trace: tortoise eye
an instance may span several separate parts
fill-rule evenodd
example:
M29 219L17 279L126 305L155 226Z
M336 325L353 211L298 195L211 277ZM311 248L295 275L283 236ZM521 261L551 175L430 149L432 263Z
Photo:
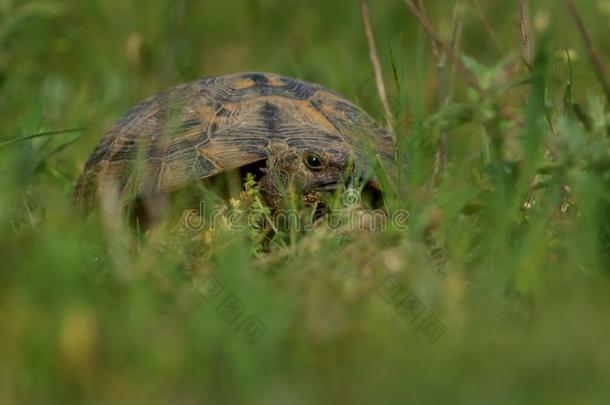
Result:
M309 169L314 170L319 170L323 168L323 162L321 158L317 155L312 153L306 155L304 159L305 163Z

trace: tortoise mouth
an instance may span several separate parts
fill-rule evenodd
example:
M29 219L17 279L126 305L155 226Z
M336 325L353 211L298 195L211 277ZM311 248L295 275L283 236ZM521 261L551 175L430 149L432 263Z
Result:
M354 178L350 176L350 177L343 182L339 181L326 181L317 183L308 188L305 192L320 191L335 191L341 188L348 188L352 187L356 183L360 183L364 184L364 188L369 188L379 192L381 191L381 186L377 179L371 179L359 178L358 181L354 181Z
M335 181L328 181L326 182L318 183L311 187L309 191L334 191L338 189L339 187L339 183Z

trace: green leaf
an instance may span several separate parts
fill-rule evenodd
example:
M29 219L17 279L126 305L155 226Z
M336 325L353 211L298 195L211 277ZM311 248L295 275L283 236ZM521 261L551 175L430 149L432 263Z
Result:
M72 129L42 132L11 139L4 141L0 142L0 147L1 147L28 140L44 137L48 137L78 132L84 132L87 128L76 128Z

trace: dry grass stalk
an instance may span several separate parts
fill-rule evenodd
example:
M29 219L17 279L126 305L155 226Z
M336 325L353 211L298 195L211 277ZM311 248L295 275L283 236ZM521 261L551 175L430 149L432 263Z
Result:
M577 10L573 0L565 0L570 13L584 42L590 59L596 74L601 84L607 100L610 104L610 83L609 83L606 75L604 66L601 60L599 53L594 45L590 35L587 30L580 15Z
M471 0L471 2L474 7L476 13L483 27L487 33L495 49L499 55L502 55L502 51L496 36L484 13L480 5L477 0Z
M529 17L527 0L517 0L517 4L519 25L519 32L521 41L522 55L523 60L528 69L531 64L532 45L531 40L531 29L529 21Z
M460 55L459 54L465 9L463 0L456 0L452 20L452 32L450 42L448 46L441 41L439 36L434 30L428 18L424 4L422 0L411 1L405 0L406 4L416 16L424 28L426 32L431 45L431 50L436 63L438 83L438 101L440 109L444 107L450 102L452 96L453 90L452 84L456 66L469 72L456 55ZM438 139L432 175L432 183L437 185L440 174L446 165L447 157L447 135L443 132L441 132ZM449 73L446 69L446 61L448 57L454 62L450 66ZM473 75L471 79L474 88L480 88L478 82Z
M455 55L460 55L461 45L461 41L463 29L463 25L465 16L465 5L464 0L456 0L452 20L452 33L450 43L450 48ZM452 84L455 72L455 67L452 63L450 67L449 78L449 83ZM453 93L453 87L449 86L448 92L445 96L446 100L444 102L445 105L451 98ZM445 54L443 58L447 58Z
M464 64L458 55L446 44L440 39L440 37L432 26L426 15L422 13L413 0L403 0L406 5L411 11L420 23L421 24L430 40L434 42L438 47L444 51L449 59L462 74L467 83L482 97L485 95L485 91L479 83L476 77Z
M376 86L379 99L383 108L386 121L387 128L392 136L394 144L396 144L396 137L393 125L393 116L388 101L383 78L382 71L378 56L371 24L369 16L368 7L365 0L360 0L360 10L369 52L369 56L372 64L375 76Z

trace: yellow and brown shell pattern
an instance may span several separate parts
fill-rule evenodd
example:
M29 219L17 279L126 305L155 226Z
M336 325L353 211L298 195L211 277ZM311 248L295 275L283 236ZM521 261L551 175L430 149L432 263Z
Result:
M116 185L119 196L132 195L144 196L176 190L198 179L202 179L270 157L274 152L291 148L298 152L313 148L324 151L330 155L347 152L353 155L356 163L363 158L365 151L371 151L388 160L392 159L392 138L363 110L333 91L316 84L274 74L262 73L241 73L206 78L181 85L146 100L132 108L101 140L87 161L75 188L75 198L78 204L88 205L103 183Z

